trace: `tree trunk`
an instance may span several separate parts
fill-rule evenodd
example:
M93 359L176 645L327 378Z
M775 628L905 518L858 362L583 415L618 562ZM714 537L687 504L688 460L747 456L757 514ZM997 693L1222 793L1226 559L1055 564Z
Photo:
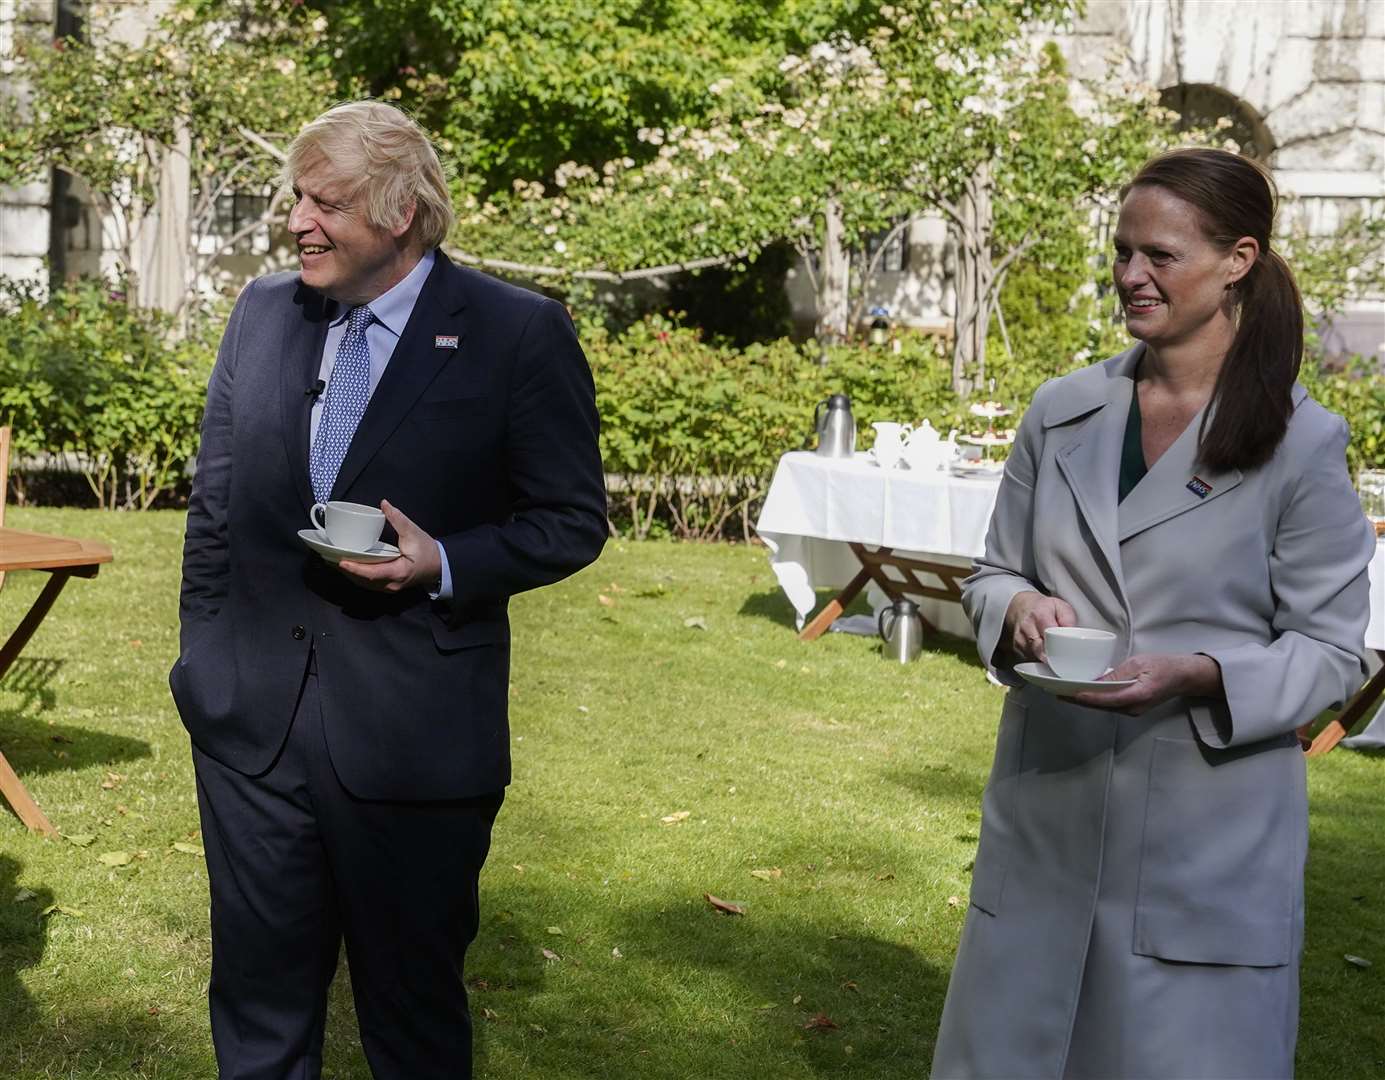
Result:
M816 337L821 345L835 344L846 340L848 333L850 262L845 246L843 213L840 202L835 198L828 198L824 210L825 224L823 241L819 255Z
M957 238L956 303L952 377L953 391L965 398L973 388L985 384L985 354L989 320L994 300L995 270L992 255L994 219L992 203L993 181L989 162L982 162L967 180L957 204Z

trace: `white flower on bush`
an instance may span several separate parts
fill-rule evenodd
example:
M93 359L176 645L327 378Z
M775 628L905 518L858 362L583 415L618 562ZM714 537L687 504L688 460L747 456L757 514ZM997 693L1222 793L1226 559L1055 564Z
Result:
M638 129L636 134L639 141L649 143L650 145L659 146L663 144L665 139L665 131L661 128L654 128L642 127Z
M820 153L825 155L830 154L832 146L831 140L815 136L810 140L814 148Z
M708 92L714 95L719 96L734 85L734 81L727 76L712 83L708 87Z
M782 118L784 123L791 128L798 129L802 127L807 121L807 117L804 111L798 108L792 108L785 111Z
M1090 138L1082 143L1081 148L1083 153L1090 157L1096 154L1099 148L1098 141L1094 138Z
M567 250L567 244L562 240L558 240L553 245L553 250L559 254L565 254Z

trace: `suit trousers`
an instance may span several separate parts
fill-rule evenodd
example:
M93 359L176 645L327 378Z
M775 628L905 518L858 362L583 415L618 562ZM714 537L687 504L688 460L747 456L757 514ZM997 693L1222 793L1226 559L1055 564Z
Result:
M344 939L363 1050L376 1080L471 1078L472 1030L463 978L463 957L479 926L478 880L503 795L422 803L359 800L342 786L333 768L323 722L316 670L311 663L285 744L267 772L254 776L242 775L192 747L211 896L212 969L209 992L212 1033L221 1080L311 1080L320 1076L328 990Z

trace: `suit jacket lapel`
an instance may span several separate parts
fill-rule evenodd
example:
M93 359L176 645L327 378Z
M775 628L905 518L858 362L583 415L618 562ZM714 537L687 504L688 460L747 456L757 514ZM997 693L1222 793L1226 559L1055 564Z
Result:
M291 478L302 500L305 514L315 500L308 471L309 439L312 400L307 391L317 379L327 330L336 310L336 304L301 283L294 298L294 307L286 322L281 370L281 387L282 427Z
M413 407L418 398L452 357L460 351L465 330L460 316L465 306L461 275L439 250L435 255L435 262L377 387L373 393L337 475L332 496L340 499ZM437 348L434 341L438 335L456 336L458 348Z

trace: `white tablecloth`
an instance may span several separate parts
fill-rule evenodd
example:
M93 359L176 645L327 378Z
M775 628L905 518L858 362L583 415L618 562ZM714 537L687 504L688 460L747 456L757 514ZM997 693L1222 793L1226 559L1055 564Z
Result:
M962 478L939 472L924 473L903 468L882 470L864 453L849 459L828 459L809 452L790 452L781 457L755 529L770 550L772 571L796 612L800 628L816 604L815 588L843 588L862 568L846 543L856 542L959 567L969 567L973 558L983 552L985 535L999 486L999 478ZM972 637L969 623L958 604L926 599L919 604L924 615L932 624L950 633ZM872 585L868 596L873 608L886 602L884 595Z
M1000 480L961 478L944 473L921 473L902 468L882 470L864 453L852 459L831 459L800 451L782 456L755 528L771 552L771 565L779 584L795 609L800 629L816 603L815 588L843 588L861 569L847 544L849 540L953 565L966 566L984 550L984 540ZM1365 640L1367 647L1385 652L1385 539L1380 537L1370 569L1371 617ZM972 629L957 604L925 599L920 606L930 622L949 632L970 638ZM872 608L885 602L885 597L871 585Z

